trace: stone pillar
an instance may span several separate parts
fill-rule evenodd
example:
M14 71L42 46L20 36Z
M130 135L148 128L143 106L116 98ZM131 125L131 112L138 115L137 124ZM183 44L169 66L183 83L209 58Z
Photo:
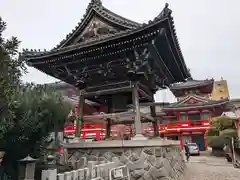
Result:
M139 101L139 97L137 83L135 83L132 90L132 98L133 104L135 108L135 130L136 134L133 138L133 140L141 140L148 139L142 135L141 119L140 108Z
M36 159L31 158L29 155L26 158L19 160L19 180L34 180L35 170Z
M85 100L84 98L83 91L80 91L79 97L78 110L78 115L76 125L76 137L79 138L81 137L81 128L83 120L83 108Z

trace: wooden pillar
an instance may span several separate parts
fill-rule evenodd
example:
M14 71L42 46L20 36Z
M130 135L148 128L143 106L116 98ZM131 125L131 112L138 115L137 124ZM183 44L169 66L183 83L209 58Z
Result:
M136 134L141 134L141 120L140 109L139 100L139 96L138 91L136 83L133 88L133 92L132 93L133 97L131 98L133 98L133 102L135 109L135 130Z
M186 111L187 121L189 126L191 126L191 121L189 117L189 113L190 112Z
M111 135L111 120L112 119L108 118L106 120L106 136L105 134L106 139L109 139ZM107 103L107 113L111 113L112 111L112 99L110 98L108 98Z
M86 132L83 132L83 134L82 138L85 139L86 139Z
M161 115L160 117L159 124L162 125L160 126L165 128L167 126L163 125L163 115ZM164 133L161 132L160 135L160 136L163 140L164 136Z
M101 133L98 129L98 131L96 131L96 141L100 141L101 139Z
M142 134L141 119L140 108L139 101L139 97L137 83L134 83L132 90L132 98L133 104L135 108L135 130L136 134L133 138L133 140L144 140L148 138L145 138Z
M107 139L111 137L111 120L112 119L108 118L105 120L107 121L106 126L106 137Z
M155 122L153 122L154 133L154 137L159 137L159 126L158 119L156 117L156 108L153 104L153 106L150 106L151 116L154 118ZM152 97L153 99L153 96Z
M78 109L78 113L76 125L76 137L81 137L81 128L83 120L83 114L84 100L85 100L83 94L81 90L80 92L79 98Z
M180 116L181 118L180 114L181 113L177 111L175 114L176 114L176 119L180 124L181 121Z

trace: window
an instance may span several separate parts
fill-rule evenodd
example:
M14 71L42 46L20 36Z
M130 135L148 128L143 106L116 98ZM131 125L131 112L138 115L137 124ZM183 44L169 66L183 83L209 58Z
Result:
M224 92L222 91L224 90L219 90L220 93Z
M202 119L205 120L209 120L210 114L209 112L202 112Z
M195 113L193 114L189 114L189 120L194 121L200 120L201 119L200 114L201 113Z
M182 121L186 121L187 119L187 115L184 111L183 113L180 113L180 120Z

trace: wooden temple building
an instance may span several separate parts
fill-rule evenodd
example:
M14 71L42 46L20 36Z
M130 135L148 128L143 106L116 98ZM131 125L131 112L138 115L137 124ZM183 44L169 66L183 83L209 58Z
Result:
M201 150L204 150L207 146L205 139L205 133L209 126L210 122L213 117L222 115L225 112L231 110L230 104L236 105L235 101L229 103L228 98L217 100L211 100L211 94L213 87L214 79L200 81L194 80L189 80L185 82L171 85L170 89L177 98L177 103L156 103L148 102L140 103L140 110L142 117L142 134L149 136L154 136L154 129L151 123L147 121L151 120L151 107L155 106L156 113L155 117L158 121L159 135L170 139L179 140L182 146L186 141L191 143L193 142L198 144ZM131 105L128 106L128 111L116 114L102 114L104 111L104 106L98 104L85 101L84 110L84 121L81 134L83 138L87 138L99 140L104 138L106 135L106 129L105 116L111 116L111 119L120 120L118 116L125 119L117 123L131 125L131 123L127 123L132 116ZM65 135L75 135L76 126L73 124L65 125ZM121 131L117 125L112 124L110 130L111 132L111 136L116 136L118 131ZM134 133L134 126L127 126L124 133L126 135L132 136ZM71 98L69 91L69 85L65 84L66 91L65 96L67 95ZM77 106L77 97L75 102Z
M132 139L147 139L142 135L141 124L142 119L153 123L154 136L159 136L158 122L155 107L151 105L151 117L145 114L140 112L140 103L154 102L153 96L157 90L170 86L172 84L182 82L191 77L183 57L177 37L171 10L169 9L167 4L159 14L152 20L147 23L138 23L125 18L116 14L103 6L101 0L91 0L86 10L84 17L72 31L55 47L49 51L33 50L24 49L19 57L25 59L29 65L41 71L73 86L79 90L79 94L78 111L77 115L79 119L76 124L76 137L81 137L81 123L103 118L106 123L106 137L110 137L110 125L122 122L130 124L134 124L134 129L135 135ZM104 112L97 116L84 116L83 110L85 99L100 104L104 107ZM133 110L128 112L130 104Z

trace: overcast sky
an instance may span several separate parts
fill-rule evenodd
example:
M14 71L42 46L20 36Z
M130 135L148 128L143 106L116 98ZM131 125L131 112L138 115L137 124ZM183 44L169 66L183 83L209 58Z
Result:
M239 44L240 40L240 1L238 0L149 0L102 0L104 6L121 15L138 22L146 22L157 16L167 1L172 10L180 45L187 65L190 69L194 79L199 79L214 78L217 80L222 77L228 81L231 97L236 98L240 97L240 86L239 82L240 74L239 68L240 68L239 56L240 48ZM10 0L0 0L0 15L8 23L8 28L5 34L7 37L12 35L16 36L22 41L21 48L38 49L50 49L60 42L77 24L81 19L90 0ZM56 81L56 80L30 67L29 72L24 78L25 81L32 81L38 83L44 83ZM159 92L156 96L156 101L167 100L171 101L174 99L171 93L167 92Z

